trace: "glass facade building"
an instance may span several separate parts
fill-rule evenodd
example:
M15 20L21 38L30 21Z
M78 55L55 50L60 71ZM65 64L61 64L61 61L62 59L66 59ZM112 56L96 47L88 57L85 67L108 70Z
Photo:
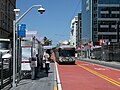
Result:
M82 0L82 38L86 38L91 41L93 41L94 46L95 45L98 45L100 39L101 41L101 39L107 42L116 43L114 42L119 42L119 33L120 29L119 31L120 25L119 26L120 22L120 0Z
M81 26L82 20L81 21L82 17L81 19L82 14L80 13L78 13L78 21L76 33L76 46L77 48L80 47L81 43L81 37L82 25Z
M91 39L91 33L92 35L91 30L91 20L92 22L91 13L92 13L91 8L91 1L89 0L82 0L82 38L85 38L89 40Z

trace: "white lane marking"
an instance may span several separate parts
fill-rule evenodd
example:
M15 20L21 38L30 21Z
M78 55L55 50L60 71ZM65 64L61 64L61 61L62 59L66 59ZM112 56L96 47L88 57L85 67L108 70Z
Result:
M60 79L58 69L56 61L55 64L56 70L57 82L58 90L62 90L61 82Z
M57 84L57 79L56 76L57 78L56 73L56 67L54 63L54 90L56 90Z
M117 79L120 81L120 78Z
M117 69L110 67L105 66L97 64L94 63L95 64L93 65L101 66L107 68L118 71L120 71L119 69ZM87 62L85 63L92 64L94 64L90 62ZM83 62L85 62L84 60Z
M95 68L93 69L100 70L110 70L107 68Z

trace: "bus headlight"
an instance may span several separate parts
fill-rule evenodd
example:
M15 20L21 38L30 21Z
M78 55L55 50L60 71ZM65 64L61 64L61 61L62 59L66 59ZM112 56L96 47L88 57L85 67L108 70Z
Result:
M59 57L59 61L62 62L63 61L61 57Z
M73 58L69 58L69 61L73 61Z

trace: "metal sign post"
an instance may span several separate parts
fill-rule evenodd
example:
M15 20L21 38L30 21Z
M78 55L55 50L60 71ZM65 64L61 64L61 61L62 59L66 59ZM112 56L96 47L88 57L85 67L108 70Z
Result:
M17 83L19 83L21 76L20 77L21 73L21 56L22 58L21 52L22 54L21 49L21 39L24 37L26 37L26 24L22 24L18 25L18 55L17 53L18 57L17 58L18 62L16 63L17 65L16 69L18 69L15 71L18 71L17 74L18 72L17 76L18 74Z
M22 24L18 26L18 37L26 37L26 24Z
M16 38L16 31L17 33L16 27L18 22L29 12L31 12L29 11L36 7L41 7L43 6L41 5L34 5L32 6L24 13L17 19L13 21L13 87L17 86L16 85L15 78L16 80L15 76L16 78L16 71L15 73L16 69L16 42L18 38ZM17 12L21 11L17 9L18 10L14 9L15 15L16 16L17 16ZM46 11L44 10L42 9L42 11ZM39 11L41 11L41 8L40 9Z

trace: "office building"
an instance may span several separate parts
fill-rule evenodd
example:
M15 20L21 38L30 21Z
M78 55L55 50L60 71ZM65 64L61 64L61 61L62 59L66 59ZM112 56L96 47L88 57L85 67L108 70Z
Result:
M70 45L73 45L76 49L77 44L76 39L77 35L76 37L77 33L76 35L78 21L78 16L76 16L72 19L70 29L71 27L70 36Z
M99 45L99 41L101 40L105 40L103 41L113 43L119 42L119 37L120 39L119 35L120 27L119 23L120 25L120 0L82 0L82 38L87 38L88 41L92 41L94 45Z
M13 25L13 21L15 18L14 12L13 11L16 7L16 0L0 0L0 38L12 38Z
M78 14L78 21L76 33L76 47L79 48L82 43L81 41L82 41L81 37L82 31L82 20L81 15L83 14L79 13Z

